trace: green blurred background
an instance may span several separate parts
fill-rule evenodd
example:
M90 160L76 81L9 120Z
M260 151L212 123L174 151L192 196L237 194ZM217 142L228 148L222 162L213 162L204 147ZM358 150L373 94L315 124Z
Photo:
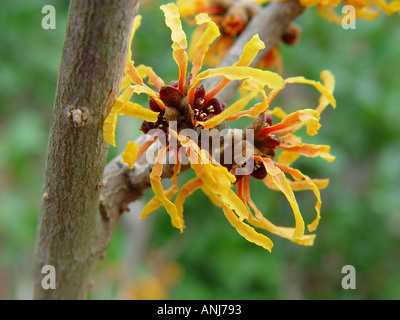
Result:
M137 211L127 214L116 231L105 260L99 263L91 290L90 299L140 299L400 299L400 94L398 77L400 69L400 20L398 15L390 17L382 16L372 23L357 21L357 30L345 30L320 18L314 9L308 9L297 21L304 31L300 41L295 47L281 46L286 76L302 75L318 81L320 70L329 69L335 74L337 85L335 94L338 106L336 110L329 108L322 115L322 127L318 136L307 138L306 142L331 145L336 161L330 164L320 159L300 160L297 167L314 178L331 178L330 186L322 192L322 217L314 247L301 247L272 235L275 246L271 254L243 239L228 223L220 210L212 205L205 195L197 191L185 204L186 229L182 235L171 226L168 215L161 209L144 221L139 221ZM65 1L31 0L0 1L0 261L0 299L30 299L32 295L32 262L48 134L69 4ZM146 1L142 6L143 23L135 39L135 62L152 66L159 75L169 82L177 77L177 69L172 59L170 34L164 23L158 2ZM282 194L255 186L251 189L253 198L263 212L277 224L294 225L290 210ZM317 95L312 87L295 85L282 93L279 104L289 110L315 106ZM110 158L118 154L127 140L137 137L139 121L124 118L118 127L118 148L110 148ZM344 265L353 265L357 272L357 290L344 290L341 285L342 277L341 270ZM57 10L57 30L43 30L41 7L52 4ZM307 221L312 222L314 198L311 192L297 193L300 205ZM192 173L183 173L179 183L185 182ZM148 199L153 195L149 189L144 198Z

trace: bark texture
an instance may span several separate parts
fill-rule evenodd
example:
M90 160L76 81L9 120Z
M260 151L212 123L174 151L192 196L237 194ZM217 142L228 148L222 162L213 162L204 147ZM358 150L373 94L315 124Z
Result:
M34 275L34 299L86 299L93 268L108 246L111 234L110 220L100 214L99 205L99 194L108 148L102 137L102 125L118 94L123 73L123 67L127 52L137 0L71 0L66 33L50 132L36 247ZM41 272L44 265L54 266L56 273L56 290L44 290L41 284L43 276Z

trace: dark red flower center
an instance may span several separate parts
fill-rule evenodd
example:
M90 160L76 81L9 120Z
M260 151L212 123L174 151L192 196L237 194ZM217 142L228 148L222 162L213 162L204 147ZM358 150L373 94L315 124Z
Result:
M146 133L153 129L160 129L167 133L168 129L168 121L172 118L167 114L174 114L174 118L178 123L178 129L184 121L189 122L183 127L191 127L197 121L205 121L216 115L220 114L225 109L225 104L219 99L213 98L208 101L205 101L206 92L203 85L198 86L195 90L195 97L193 105L189 107L185 94L178 90L175 83L170 86L165 86L160 89L159 94L160 99L164 104L167 110L162 110L155 100L152 97L149 102L149 109L155 112L160 112L157 121L153 123L144 121L141 126L141 132ZM191 113L187 112L186 108L191 108ZM188 113L190 118L193 118L188 120Z

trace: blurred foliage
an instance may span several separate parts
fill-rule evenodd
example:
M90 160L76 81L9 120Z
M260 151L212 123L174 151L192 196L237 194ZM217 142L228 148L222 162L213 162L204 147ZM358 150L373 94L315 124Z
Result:
M186 229L182 235L171 226L168 215L161 208L142 224L151 230L145 244L134 244L130 228L121 223L113 239L105 261L100 263L91 299L107 299L140 297L182 299L400 299L400 129L400 93L397 72L400 68L400 16L382 16L374 22L357 21L357 30L346 30L321 19L313 9L308 9L297 21L304 31L300 41L295 47L281 46L286 76L302 75L317 80L321 70L330 69L336 77L338 110L327 109L322 116L322 127L317 137L307 138L309 142L330 144L337 161L330 164L318 159L302 159L298 164L302 171L316 178L331 178L330 186L322 192L323 202L322 218L314 247L305 248L271 235L276 245L271 254L243 239L228 223L221 212L200 192L196 192L185 204ZM68 10L67 2L36 0L13 0L0 3L0 191L0 299L22 299L31 297L32 262L48 133ZM153 1L142 1L143 23L135 38L135 61L152 66L167 82L177 77L177 69L171 55L169 30L165 26L162 13ZM281 194L260 187L254 182L252 189L253 198L265 215L278 224L293 225L290 208ZM317 94L308 86L294 85L285 90L277 102L288 110L315 106ZM139 121L124 119L118 129L119 149L110 149L110 158L122 150L125 141L137 137ZM57 11L57 30L41 29L41 8L48 3L54 5ZM357 271L357 290L344 291L341 286L341 270L344 265L353 265ZM313 193L298 193L299 202L307 221L313 220ZM127 257L134 246L143 246L142 260L131 265ZM186 181L192 173L186 172L180 176L180 182ZM145 195L146 200L152 196L150 189Z

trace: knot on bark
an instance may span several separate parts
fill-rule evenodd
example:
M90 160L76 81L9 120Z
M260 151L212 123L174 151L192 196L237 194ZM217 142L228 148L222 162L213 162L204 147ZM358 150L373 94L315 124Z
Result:
M68 118L71 122L73 126L77 128L81 128L85 126L88 120L89 116L89 112L87 108L81 107L70 107L68 110Z

